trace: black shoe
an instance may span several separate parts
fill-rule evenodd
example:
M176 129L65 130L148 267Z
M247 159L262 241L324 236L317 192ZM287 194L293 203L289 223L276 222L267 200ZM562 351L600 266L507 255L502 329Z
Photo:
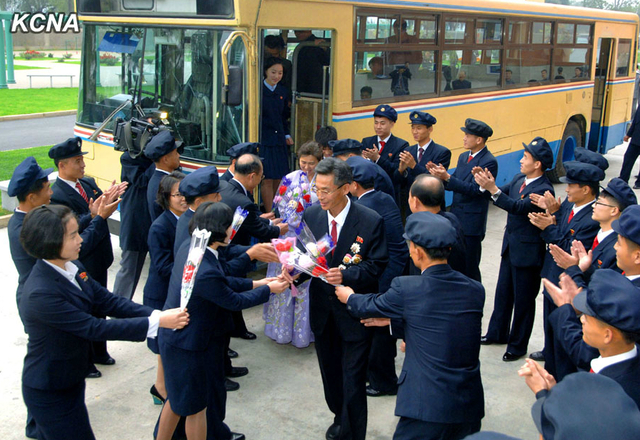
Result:
M340 432L341 426L335 423L334 423L327 429L326 434L326 439L329 440L334 440L338 438L340 434Z
M86 377L88 379L94 379L102 377L102 375L100 371L97 368L93 367L93 370L88 373Z
M231 335L234 337L240 338L246 340L253 340L257 339L256 333L255 335L254 333L247 331L245 331L245 332L237 334Z
M636 184L634 184L633 189L640 189L640 185Z
M245 436L244 434L231 432L231 435L230 440L245 440Z
M395 389L391 391L381 391L377 390L370 386L366 386L366 392L367 396L374 397L387 396L395 396L397 393L397 389Z
M237 391L240 387L240 384L236 382L229 379L225 379L225 388L227 392Z
M511 353L507 351L504 355L503 354L502 360L506 362L512 362L517 360L521 358L522 356L523 355L518 355Z
M494 341L489 339L485 334L485 336L481 336L480 343L482 345L490 345L494 344Z
M154 384L150 389L150 393L153 397L154 404L157 405L162 405L165 401L167 399L160 395Z
M237 358L240 355L236 351L232 349L228 349L228 357L231 359Z
M108 355L106 359L94 360L94 363L97 364L111 366L109 365L114 365L116 362L116 360L110 356Z
M227 376L225 377L236 378L241 377L247 375L249 372L248 368L244 367L232 367L231 371L225 375Z
M542 351L535 351L537 352L532 352L529 356L529 358L535 361L544 362L545 360L544 355Z

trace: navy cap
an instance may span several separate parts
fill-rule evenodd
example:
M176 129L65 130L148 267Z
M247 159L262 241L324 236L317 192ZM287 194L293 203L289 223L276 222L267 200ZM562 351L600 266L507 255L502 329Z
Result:
M531 411L534 423L545 440L578 440L629 439L638 438L640 431L640 412L634 401L615 380L600 374L593 374L585 372L578 372L567 376L550 390L547 395L538 399L534 404Z
M49 168L44 170L38 165L34 157L31 156L26 158L15 168L8 187L8 196L13 197L22 194L29 190L35 181L45 178L53 171L53 168Z
M49 157L55 160L60 160L78 156L88 154L88 152L81 152L82 140L78 137L73 137L75 138L70 138L63 142L55 145L51 147L48 153Z
M600 168L594 165L576 161L571 161L563 163L566 171L566 176L560 178L560 181L566 183L590 183L602 181L605 177L604 171Z
M632 282L623 275L611 269L601 269L595 271L587 288L579 293L573 300L573 305L576 310L580 311L622 331L634 333L640 333L640 288L636 287Z
M351 167L353 175L353 181L360 183L367 182L373 182L378 174L377 165L370 161L362 157L358 156L353 156L347 159L346 163Z
M230 158L234 159L238 158L244 154L253 154L259 157L259 153L261 145L260 143L252 142L243 142L245 143L240 143L233 146L227 149L226 153Z
M612 197L619 203L622 205L620 210L624 210L627 206L637 205L637 198L634 192L628 184L628 183L621 179L616 177L610 180L606 188L602 188L604 192L605 192Z
M491 431L482 431L475 433L464 438L464 440L522 440L517 438L503 434Z
M466 133L487 139L493 135L493 129L485 123L481 121L469 118L465 122L465 126L460 129Z
M528 144L523 143L524 149L532 155L534 159L541 162L544 170L551 168L553 166L554 158L553 153L549 145L545 139L541 137L536 137Z
M220 192L222 188L217 169L215 166L207 166L198 169L188 175L179 183L179 192L186 197L198 197Z
M431 126L437 123L437 119L428 113L424 112L414 111L410 115L410 123L413 125L422 125Z
M637 244L640 245L640 205L633 205L635 206L630 206L623 211L619 219L614 220L612 223L612 228L615 232Z
M333 150L333 158L339 155L346 154L352 152L357 153L362 151L362 145L359 141L352 139L343 139L339 140L334 140L328 142L329 147Z
M449 220L442 216L425 211L412 214L407 218L405 229L404 238L426 249L433 248L444 248L453 246L457 240L457 233Z
M384 117L394 122L398 121L397 120L397 114L396 110L392 107L388 105L379 105L374 111L373 116L376 117Z
M183 149L182 142L177 142L169 130L163 130L154 136L146 145L144 151L145 156L155 162L178 147L179 154L182 154Z
M599 153L588 150L582 147L577 147L574 151L574 155L576 160L583 163L588 163L596 166L600 168L604 171L608 170L609 165L608 161L604 156Z

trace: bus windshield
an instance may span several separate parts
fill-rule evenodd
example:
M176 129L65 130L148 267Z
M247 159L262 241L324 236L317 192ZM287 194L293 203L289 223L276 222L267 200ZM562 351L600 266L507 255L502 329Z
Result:
M153 118L160 119L174 131L174 135L183 141L185 146L183 156L203 161L226 161L225 151L231 146L244 141L246 134L246 109L244 105L230 107L222 103L222 67L219 50L231 31L178 28L163 28L138 26L94 25L86 24L80 84L78 122L95 128L101 125L115 109L126 103L105 126L105 131L113 131L117 117L125 120ZM243 44L238 39L230 50L230 64L244 67L245 53Z

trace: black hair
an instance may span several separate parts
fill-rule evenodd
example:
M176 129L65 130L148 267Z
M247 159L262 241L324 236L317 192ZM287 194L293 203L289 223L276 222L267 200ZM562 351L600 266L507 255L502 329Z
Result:
M264 40L264 42L265 46L271 48L271 49L280 48L280 49L285 47L284 39L279 35L267 35Z
M265 60L263 69L263 73L266 78L266 73L269 68L277 64L282 65L283 65L283 59L274 57L270 57Z
M441 180L433 176L426 174L420 174L414 181L410 189L411 196L416 197L425 207L435 207L442 206L444 202L445 194L444 186Z
M351 167L344 161L332 157L330 158L326 158L319 162L315 170L316 175L333 175L334 179L333 181L336 186L340 187L353 181L353 177Z
M360 89L360 93L367 92L371 95L373 94L373 89L369 86L364 86Z
M185 200L188 206L189 205L193 205L198 196L185 196Z
M189 232L191 236L196 228L211 232L207 245L217 242L223 243L227 236L226 231L232 223L233 217L233 212L230 207L223 203L209 202L205 202L198 207L189 223Z
M75 218L73 211L64 205L43 205L30 211L25 217L20 234L20 242L27 253L35 258L48 260L59 259L63 245L66 231L67 224L71 218Z
M321 161L323 157L322 149L319 144L315 141L308 141L301 146L298 150L297 155L298 159L303 156L311 156L315 157L319 161Z
M332 126L319 127L314 136L316 142L323 148L328 148L328 142L334 140L338 140L337 130Z
M23 192L16 195L18 202L23 202L27 200L28 195L40 192L44 187L46 183L48 187L48 176L36 180Z
M591 193L596 197L598 197L600 191L600 187L599 182L587 182L585 183L578 183L579 187L581 188L585 186L589 187L591 189Z
M247 153L240 156L237 160L235 166L235 174L246 175L244 176L254 173L259 173L262 168L262 164L260 159L257 155Z
M506 69L505 72L509 72L512 73L514 72L510 69Z
M451 252L451 247L446 247L448 248L432 248L424 249L426 253L432 261L433 260L448 260L449 257Z
M630 344L634 344L640 342L640 333L636 332L632 332L624 331L621 330L616 328L620 332L623 339L625 343Z
M626 206L627 205L624 205L610 193L605 189L600 192L600 197L602 197L606 198L608 202L610 202L613 206L617 207L621 213Z
M173 172L163 177L159 185L156 200L157 202L165 211L170 209L171 192L174 185L184 179L185 175L184 173L177 171L173 171Z
M369 179L364 181L359 181L357 182L364 190L368 190L374 188L375 184L375 180L373 179Z

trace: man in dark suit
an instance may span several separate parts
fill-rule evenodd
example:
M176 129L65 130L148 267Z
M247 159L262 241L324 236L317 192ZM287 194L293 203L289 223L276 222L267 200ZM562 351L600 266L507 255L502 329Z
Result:
M403 227L399 209L393 202L390 196L374 189L374 180L377 173L375 163L364 160L358 160L354 157L345 161L350 165L353 175L350 191L356 203L361 204L375 211L383 218L389 256L389 263L379 279L379 290L384 291L388 290L393 279L403 274L408 258L408 250L406 242L402 236ZM368 396L375 397L387 395L395 395L397 391L397 377L395 367L396 348L397 340L392 336L388 327L373 329L374 334L368 364L368 375L369 385L366 390Z
M465 134L463 138L463 144L468 153L464 153L459 156L457 166L452 176L447 172L446 167L438 165L435 161L426 165L430 173L443 180L446 189L454 192L453 199L450 212L456 215L462 225L465 236L466 246L466 268L472 278L481 282L481 275L479 267L482 251L482 242L485 235L489 201L488 195L482 192L474 179L473 169L486 169L496 178L498 171L498 163L486 146L487 139L493 135L493 129L483 122L469 118L461 129Z
M345 161L350 158L355 157L358 158L353 160L367 161L362 155L362 144L354 139L341 139L343 140L329 141L329 145L332 150L333 157ZM391 179L380 165L375 164L376 175L374 182L375 189L390 195L393 199L395 196L394 187Z
M173 136L169 130L164 130L153 137L146 145L144 151L144 155L154 162L155 170L148 182L146 196L151 223L162 214L163 210L156 200L159 186L163 177L180 168L180 156L183 150L182 142L176 142Z
M297 92L316 94L324 94L323 89L323 80L325 80L324 67L329 65L331 57L328 48L318 46L317 44L323 40L317 41L311 30L295 30L296 39L301 43L312 43L301 48L298 54L296 77L297 83ZM326 86L329 87L329 79L327 74L326 81Z
M408 142L403 139L397 138L391 133L397 120L397 113L395 109L388 105L379 105L374 111L373 115L374 121L374 130L376 135L362 139L362 155L366 158L379 165L387 174L392 180L399 165L399 153L409 147ZM394 182L394 191L396 198L396 202L400 207L400 181Z
M448 220L433 213L419 212L407 217L405 237L410 241L410 256L421 272L421 276L395 277L389 290L381 294L355 295L349 286L336 287L337 298L347 305L347 310L354 316L365 318L365 324L385 316L392 319L393 333L404 338L407 345L406 355L400 378L395 414L400 417L393 439L397 440L410 439L461 439L480 430L481 420L484 416L484 399L479 360L481 326L485 292L481 284L451 269L447 263L448 254L455 241L455 231Z
M553 186L544 174L545 170L553 166L554 158L552 150L545 139L536 136L528 145L524 144L523 156L520 162L520 173L515 175L510 183L501 188L497 187L494 177L488 171L480 170L475 175L475 180L481 188L489 193L495 205L508 212L508 216L502 245L500 269L494 303L494 308L486 335L481 338L481 344L507 343L507 348L502 361L514 361L525 355L535 319L535 299L539 293L541 280L540 274L545 254L545 245L540 235L540 230L530 223L528 216L529 212L542 212L541 208L532 203L529 194L534 193L542 195L548 191L553 194Z
M623 180L628 183L635 163L640 153L640 117L639 112L636 111L632 121L623 140L626 142L630 142L625 153L621 170L619 177ZM640 177L637 177L634 185L633 186L634 189L640 189Z
M456 240L452 247L448 262L452 269L458 271L467 276L470 276L466 269L466 259L465 255L466 247L464 235L462 228L459 221L455 215L442 209L445 199L445 192L443 184L439 178L426 174L422 174L417 176L410 189L408 202L411 213L424 212L430 212L442 216L450 221L456 232ZM409 262L409 275L419 275L420 271L416 267L410 259Z
M362 292L377 291L378 281L388 262L387 242L382 218L376 213L363 205L351 202L348 196L352 175L350 167L345 162L332 158L326 158L319 163L315 170L316 176L315 190L320 203L307 209L302 217L316 238L329 233L336 243L336 247L327 257L329 269L325 282L318 278L312 278L310 285L310 325L315 337L315 344L324 387L325 400L334 416L334 421L327 431L326 438L330 440L337 439L364 440L366 436L367 416L366 387L366 368L372 333L360 324L358 320L349 315L345 306L339 303L334 293L334 286L343 284Z
M248 142L237 144L227 149L226 153L230 159L230 163L227 169L220 178L222 180L228 182L234 177L235 171L235 165L238 158L244 154L251 154L259 156L259 150L262 145L258 143Z

